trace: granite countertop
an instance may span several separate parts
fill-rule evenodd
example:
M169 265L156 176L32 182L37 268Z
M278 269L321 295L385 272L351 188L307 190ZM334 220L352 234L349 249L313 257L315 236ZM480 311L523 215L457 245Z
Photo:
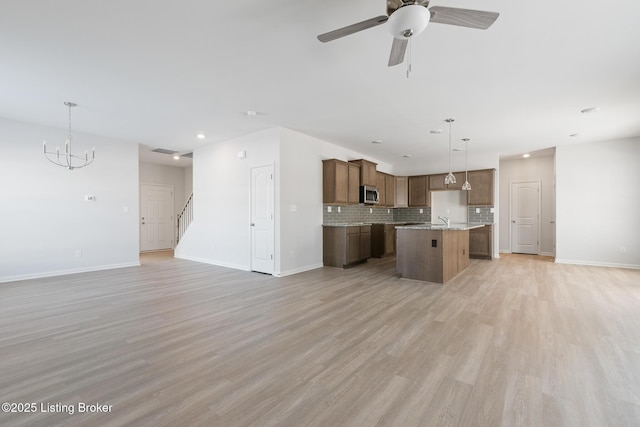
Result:
M413 221L376 221L369 224L373 224L392 225L403 225L407 224L416 225L422 225L429 224L425 222Z
M358 222L354 222L352 223L342 223L324 224L321 226L326 227L341 227L360 226L369 226L372 224L370 223Z
M424 223L408 221L378 221L374 222L359 222L343 223L339 223L323 224L324 227L339 227L360 226L364 226L376 224L389 225L387 224L398 225L403 225L407 224L416 225L428 225L428 223Z
M443 224L432 224L424 224L403 226L399 226L396 228L403 229L430 230L467 230L484 227L487 224L483 223L452 223L448 228Z
M375 224L391 224L396 225L397 228L410 229L418 229L441 230L447 229L452 230L468 230L483 227L486 225L492 225L492 223L452 223L448 228L439 223L434 224L430 223L419 223L408 221L389 221L387 222L360 222L342 223L322 224L323 227L339 227L362 226L369 226ZM411 225L404 225L409 224Z

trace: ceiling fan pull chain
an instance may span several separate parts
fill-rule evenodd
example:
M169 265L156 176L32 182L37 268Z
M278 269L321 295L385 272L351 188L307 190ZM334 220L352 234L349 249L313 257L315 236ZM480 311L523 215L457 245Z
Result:
M412 51L411 47L412 45L412 41L410 37L408 40L408 50L409 52L407 64L407 70L406 75L408 79L412 70L411 64L412 60Z

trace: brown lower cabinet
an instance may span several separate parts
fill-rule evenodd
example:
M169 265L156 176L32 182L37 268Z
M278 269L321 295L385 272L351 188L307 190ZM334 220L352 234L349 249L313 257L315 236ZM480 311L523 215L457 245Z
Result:
M492 250L493 242L493 225L486 225L483 227L469 230L469 257L476 259L493 259L493 248Z
M396 253L396 224L372 224L371 231L371 257L380 258L393 255Z
M323 265L343 268L353 264L365 261L371 256L371 225L337 226L323 225Z

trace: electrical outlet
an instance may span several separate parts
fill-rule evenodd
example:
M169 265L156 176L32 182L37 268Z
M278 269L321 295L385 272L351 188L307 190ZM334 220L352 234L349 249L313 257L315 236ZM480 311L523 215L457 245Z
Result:
M82 251L78 249L78 250L75 251L75 256L77 257L81 257L82 255Z
M619 248L619 252L622 254L625 254L626 252L626 247L622 246Z
M421 214L425 213L424 212L422 208L420 209L419 210L420 215Z
M478 214L480 213L480 208L475 208L475 213Z
M327 212L330 213L332 212L332 208L331 206L327 206Z
M369 210L370 215L371 214L373 213L373 209L371 207Z
M341 208L342 207L338 206L338 213L341 213Z

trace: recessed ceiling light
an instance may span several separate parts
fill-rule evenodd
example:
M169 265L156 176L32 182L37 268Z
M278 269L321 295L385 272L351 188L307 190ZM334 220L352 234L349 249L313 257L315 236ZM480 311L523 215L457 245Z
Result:
M179 160L180 158L181 157L177 154L174 154L173 157L174 160Z
M252 110L247 110L245 114L249 117L255 117L257 114L257 112Z
M435 130L431 130L430 133L435 134L440 134L444 131L440 129L433 129Z
M207 137L204 134L200 133L195 136L199 139L204 139Z
M587 113L585 114L592 113L599 111L599 107L590 107L581 110L581 113Z
M403 158L410 158L413 156L410 154L407 154L403 155Z
M528 153L526 153L521 156L524 158L529 158L530 156L530 154Z
M571 137L580 137L583 135L580 133L574 133L569 135Z
M381 140L374 140L370 142L373 144L382 144L383 141Z

